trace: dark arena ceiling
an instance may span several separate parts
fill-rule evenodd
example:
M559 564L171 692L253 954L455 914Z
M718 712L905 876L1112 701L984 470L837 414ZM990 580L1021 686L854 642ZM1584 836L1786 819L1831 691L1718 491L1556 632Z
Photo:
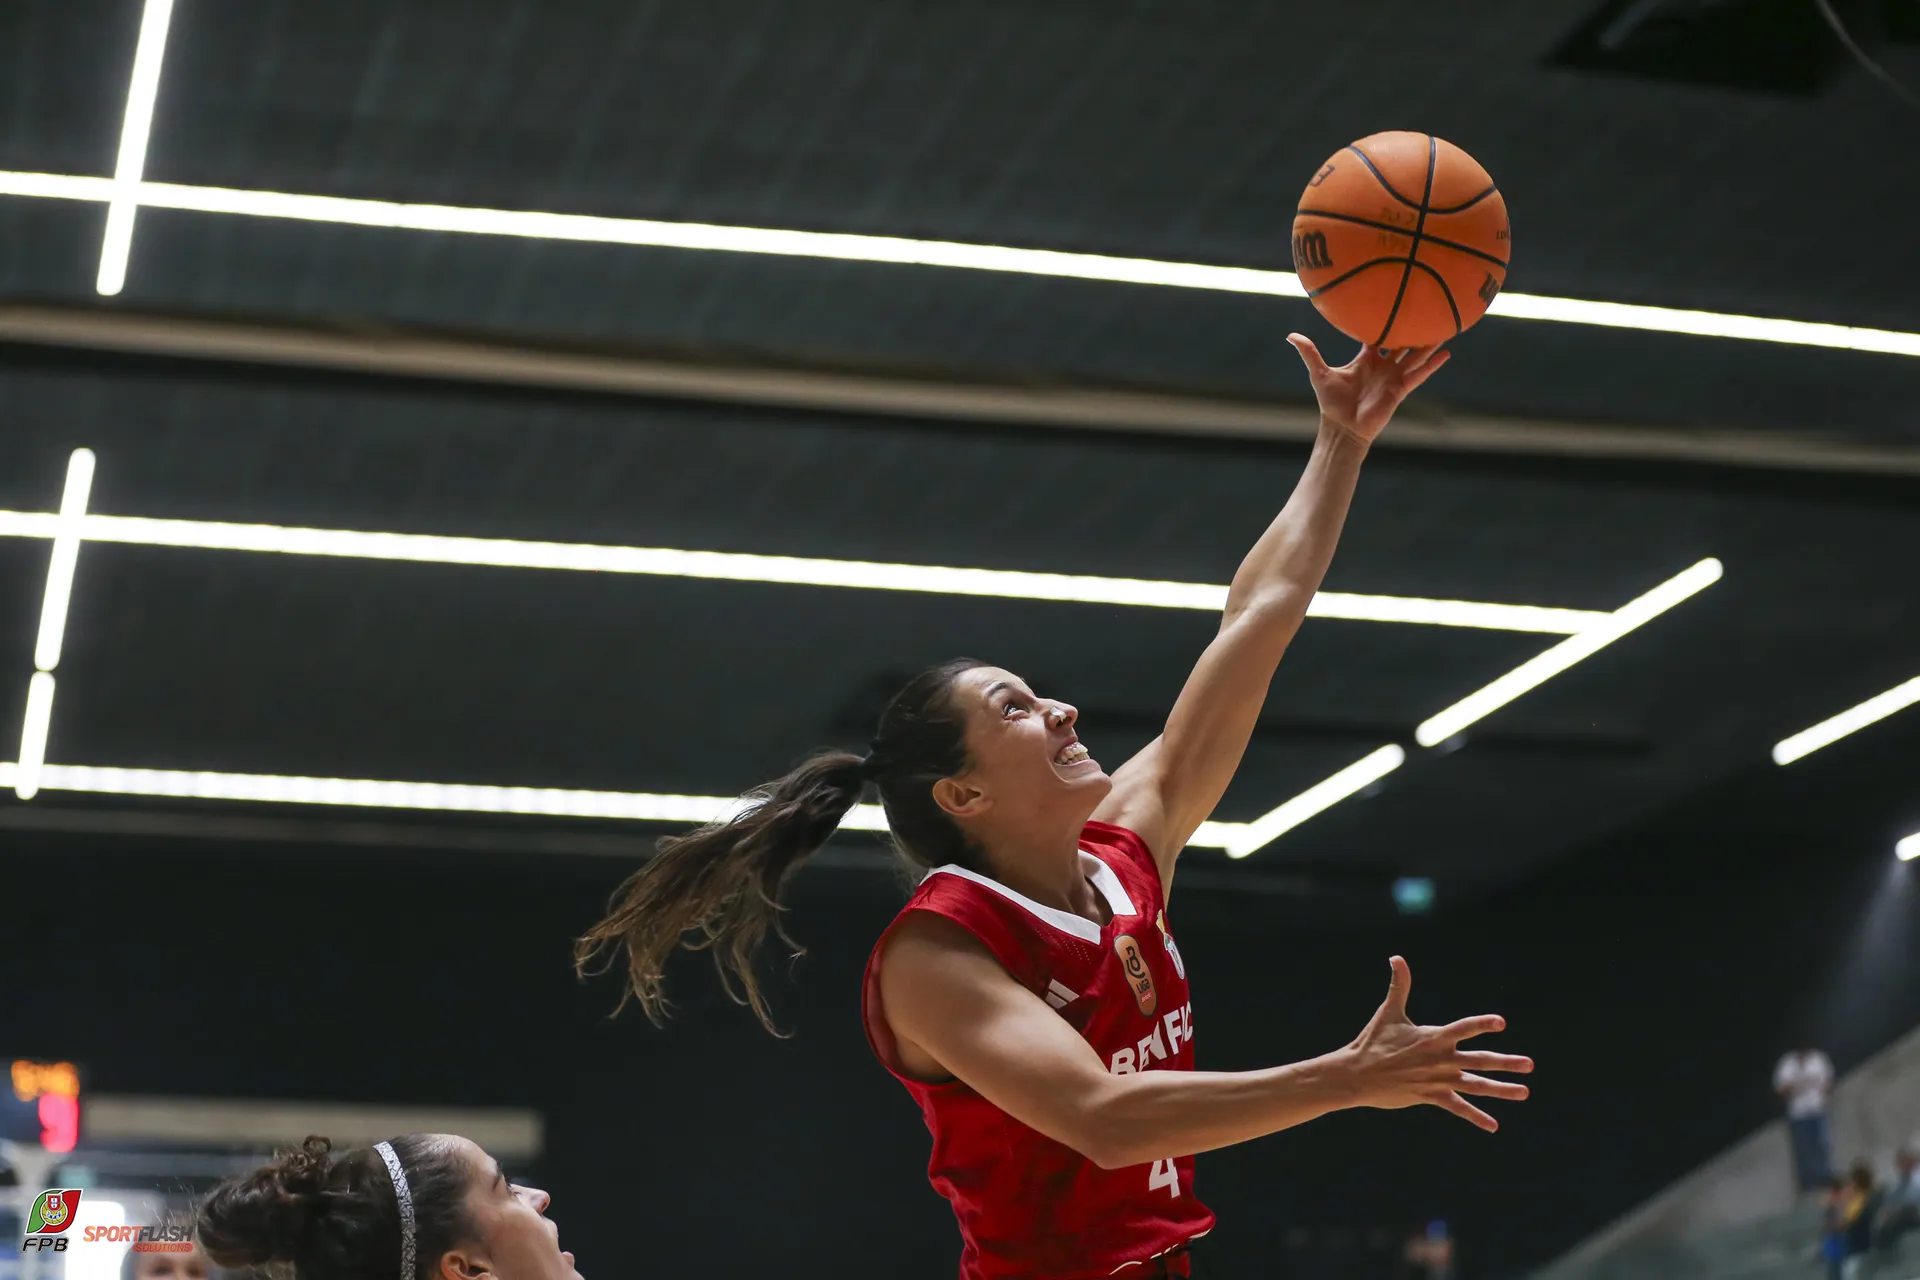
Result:
M1294 483L1309 392L1285 333L1348 347L1298 298L944 267L403 229L141 207L123 292L97 293L105 204L20 194L24 175L113 176L143 7L135 0L13 0L0 10L0 417L0 510L54 512L73 449L95 451L94 514L1223 584ZM1470 149L1500 181L1516 225L1511 293L1917 332L1920 117L1852 63L1825 58L1756 87L1688 77L1685 50L1597 64L1594 1L1363 5L883 3L177 0L144 178L199 188L933 240L1284 272L1292 206L1320 160L1359 134L1428 129ZM1407 764L1241 862L1198 848L1199 884L1295 889L1418 873L1462 896L1515 878L1767 760L1775 741L1920 672L1920 338L1908 355L1493 316L1471 334L1371 461L1328 590L1611 611L1710 557L1725 577L1433 750L1415 726L1559 641L1550 634L1316 617L1289 654L1221 821L1247 822L1387 743ZM1213 626L1204 611L841 587L88 542L82 544L46 758L62 765L730 797L819 744L860 744L890 683L959 651L1008 665L1082 708L1082 735L1110 765L1148 739ZM633 849L661 828L629 821L119 797L51 788L30 804L0 800L0 820L17 825L283 821L319 837ZM49 552L43 537L0 537L0 741L24 716ZM1874 54L1897 75L1920 71L1910 30L1885 22Z

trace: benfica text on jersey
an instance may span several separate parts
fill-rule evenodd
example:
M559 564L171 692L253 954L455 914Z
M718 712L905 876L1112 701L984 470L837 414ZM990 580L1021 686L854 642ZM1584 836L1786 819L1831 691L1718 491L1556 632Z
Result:
M1109 1276L1187 1275L1185 1256L1168 1254L1211 1229L1215 1218L1194 1194L1191 1156L1108 1170L1012 1118L961 1082L927 1083L902 1075L880 1006L878 976L883 937L867 966L864 1019L874 1051L918 1101L933 1139L930 1181L954 1207L963 1239L961 1280L1086 1280ZM953 865L930 872L899 915L925 911L951 919L974 934L1011 974L1086 1038L1111 1073L1192 1069L1193 1024L1184 965L1167 926L1160 877L1149 850L1134 832L1102 823L1088 823L1080 839L1082 867L1112 913L1106 926L1040 904L980 874Z

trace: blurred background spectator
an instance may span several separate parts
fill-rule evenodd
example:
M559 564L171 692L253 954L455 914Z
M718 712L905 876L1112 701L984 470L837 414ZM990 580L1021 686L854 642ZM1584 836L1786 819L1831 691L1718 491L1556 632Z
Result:
M1920 1226L1920 1140L1901 1150L1896 1159L1896 1178L1886 1190L1881 1206L1875 1242L1883 1250L1891 1251L1898 1247L1900 1240Z
M1827 1100L1834 1081L1833 1065L1825 1053L1809 1044L1783 1055L1774 1072L1774 1090L1785 1101L1791 1138L1796 1184L1801 1193L1816 1191L1827 1181L1831 1173L1827 1119Z
M1835 1176L1828 1179L1824 1219L1823 1257L1831 1280L1858 1280L1873 1246L1873 1228L1879 1209L1879 1191L1870 1165L1861 1161L1854 1164L1845 1178Z
M1407 1242L1403 1255L1407 1266L1406 1274L1419 1280L1452 1280L1454 1273L1454 1244L1445 1221L1434 1220L1417 1229Z

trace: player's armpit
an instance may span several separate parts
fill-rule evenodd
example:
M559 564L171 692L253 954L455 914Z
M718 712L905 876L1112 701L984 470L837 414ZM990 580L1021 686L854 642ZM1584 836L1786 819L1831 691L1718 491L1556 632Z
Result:
M879 983L886 1021L897 1038L908 1041L1010 1116L1107 1168L1127 1164L1101 1117L1120 1082L1110 1076L1088 1042L1039 998L1016 982L971 932L937 916L915 914L898 926L883 952Z
M1305 602L1276 587L1266 599L1243 606L1227 619L1194 668L1176 702L1163 733L1113 774L1113 790L1092 816L1139 833L1153 853L1169 898L1176 858L1201 824L1212 814L1239 765L1261 711L1274 670L1305 612Z

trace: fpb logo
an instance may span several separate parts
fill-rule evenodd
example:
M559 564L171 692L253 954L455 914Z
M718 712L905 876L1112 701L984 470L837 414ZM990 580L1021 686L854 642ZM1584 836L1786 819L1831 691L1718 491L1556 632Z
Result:
M70 1239L64 1234L75 1221L82 1194L81 1189L51 1189L38 1193L29 1210L22 1250L64 1252Z

